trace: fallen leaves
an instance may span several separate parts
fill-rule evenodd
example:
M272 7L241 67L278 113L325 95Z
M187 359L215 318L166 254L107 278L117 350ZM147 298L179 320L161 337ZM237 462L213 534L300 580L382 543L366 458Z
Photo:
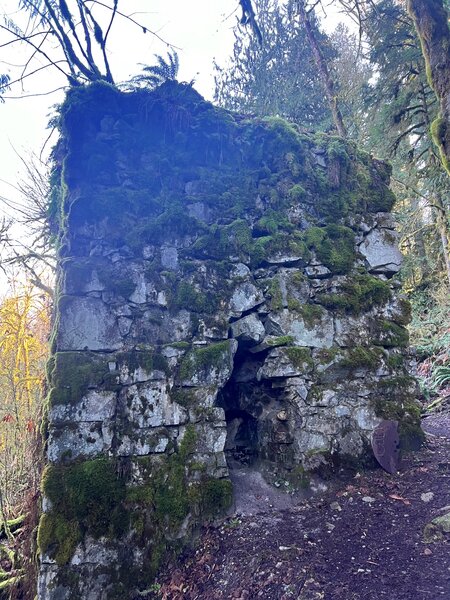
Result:
M404 498L403 497L396 494L389 494L388 497L394 500L402 502L406 505L411 505L411 503L408 499Z

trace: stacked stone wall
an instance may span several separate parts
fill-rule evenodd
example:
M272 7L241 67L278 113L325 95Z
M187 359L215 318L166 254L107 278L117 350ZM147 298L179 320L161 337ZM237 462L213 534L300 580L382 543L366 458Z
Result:
M398 420L403 447L415 445L420 438L414 383L405 370L409 306L400 296L395 278L401 262L391 210L388 167L339 138L308 134L280 119L250 119L221 110L204 101L191 87L170 82L154 91L125 94L102 84L72 91L61 110L61 141L55 153L60 163L60 183L54 187L54 218L59 238L59 281L52 356L48 369L49 384L47 442L48 465L43 478L44 510L39 529L41 560L39 600L132 598L135 591L147 589L161 563L182 548L198 525L223 514L233 503L229 468L237 465L253 467L295 486L307 485L309 473L327 467L371 462L371 432L384 418Z

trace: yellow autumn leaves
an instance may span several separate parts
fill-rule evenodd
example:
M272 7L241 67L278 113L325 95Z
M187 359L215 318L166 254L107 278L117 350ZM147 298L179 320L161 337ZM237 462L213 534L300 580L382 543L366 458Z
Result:
M48 350L48 343L50 304L49 298L30 284L15 284L8 296L0 300L0 493L2 498L3 510L9 519L25 508L27 493L36 489L38 474L35 452L42 401L44 373Z

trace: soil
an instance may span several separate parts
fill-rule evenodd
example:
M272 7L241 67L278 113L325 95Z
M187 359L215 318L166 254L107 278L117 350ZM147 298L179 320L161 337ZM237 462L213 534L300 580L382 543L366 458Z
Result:
M450 600L450 538L440 542L425 544L423 538L423 527L446 508L450 511L450 414L441 414L424 420L427 442L422 449L403 458L400 473L391 475L379 469L362 473L317 487L315 496L290 498L283 494L269 494L264 481L253 473L248 474L253 485L245 487L245 472L237 473L237 496L235 513L220 524L204 530L195 548L161 576L155 588L157 597L166 600L264 599L269 600Z

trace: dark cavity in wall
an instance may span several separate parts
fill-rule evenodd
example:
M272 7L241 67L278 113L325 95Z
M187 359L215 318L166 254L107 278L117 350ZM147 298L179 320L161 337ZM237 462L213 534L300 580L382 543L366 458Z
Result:
M240 343L235 359L233 372L229 380L219 394L217 404L224 409L227 426L227 436L225 451L228 466L231 470L249 467L262 468L264 463L272 463L273 467L289 468L289 458L292 454L292 444L293 440L288 423L279 418L287 411L283 388L278 388L268 381L258 381L258 372L266 357L267 351L253 354L248 346Z

